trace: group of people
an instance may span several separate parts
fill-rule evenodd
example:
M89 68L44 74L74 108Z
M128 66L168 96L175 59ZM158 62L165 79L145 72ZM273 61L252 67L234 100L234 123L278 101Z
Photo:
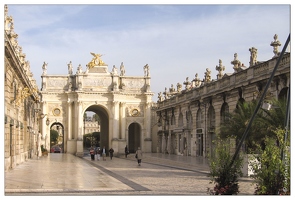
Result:
M99 147L95 148L91 147L89 153L90 151L91 159L92 160L98 160L98 161L100 160L100 156L102 156L104 162L105 160L106 162L106 152L105 145L101 150ZM111 160L112 160L114 151L113 148L110 148L109 151Z
M102 156L104 162L106 159L106 152L105 145L101 150L99 147L95 148L91 147L90 151L91 159L92 160L100 160L100 156ZM141 167L141 161L143 156L140 147L138 147L138 149L135 154L135 157L137 161L139 167L140 165ZM113 148L111 148L109 150L110 158L112 161L114 151ZM129 153L129 151L127 146L126 144L125 151L125 158L127 158L127 156Z

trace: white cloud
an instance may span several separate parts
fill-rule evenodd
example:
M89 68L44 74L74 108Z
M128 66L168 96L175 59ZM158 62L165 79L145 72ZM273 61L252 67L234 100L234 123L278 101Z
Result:
M278 34L282 47L290 31L290 10L285 6L233 6L205 7L201 9L191 6L185 10L180 6L153 6L149 9L136 10L137 16L124 16L130 21L101 21L101 15L109 12L105 9L103 13L92 14L86 21L88 15L85 11L93 11L94 7L75 6L75 7L50 6L35 7L28 5L21 9L16 5L9 9L9 14L15 18L15 30L19 37L19 43L31 64L31 69L40 87L41 66L44 61L48 62L48 74L67 74L67 63L71 60L75 69L80 64L84 67L92 59L90 52L105 54L102 58L109 66L109 71L115 64L118 68L123 61L125 66L127 75L143 76L143 66L148 63L150 67L152 79L151 89L155 92L154 100L157 101L157 93L178 82L182 83L187 76L191 81L197 72L202 80L206 68L210 68L212 72L212 78L216 78L215 66L222 60L227 72L233 72L231 63L234 53L238 53L238 59L247 66L250 58L249 48L253 46L258 49L258 60L266 60L271 58L273 54L270 44L274 34ZM121 10L117 9L112 20L119 18ZM124 15L128 11L124 6ZM150 16L150 18L141 18L144 16Z

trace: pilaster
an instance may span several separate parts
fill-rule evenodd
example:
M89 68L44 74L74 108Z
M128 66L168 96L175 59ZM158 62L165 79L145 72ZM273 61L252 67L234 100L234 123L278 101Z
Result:
M119 136L120 139L125 139L126 137L125 133L126 131L126 115L125 111L126 109L126 104L125 102L121 102L120 105L120 120L121 124Z
M68 133L68 140L71 140L73 138L72 133L72 125L71 118L72 114L71 107L72 102L69 100L67 101L68 105L68 109L67 107L68 111L67 119L68 123L68 129L67 127Z
M77 122L78 122L77 125L77 140L82 140L83 138L83 128L82 124L83 120L82 121L83 117L82 108L82 103L81 101L77 101L78 108L77 108L78 110L77 119L78 117Z
M118 101L114 101L113 104L113 108L112 106L113 112L113 120L112 125L113 123L113 129L112 133L113 135L112 139L118 139L119 137L119 120L120 116L119 107L119 103Z
M41 129L42 139L45 139L46 133L47 135L46 130L46 121L45 116L43 119L39 117L40 122L38 123L41 123ZM47 105L46 101L42 101L41 103L42 105L42 109L41 113L49 115L47 114L50 114L46 112L48 112L47 109Z
M145 108L145 129L146 131L145 138L150 139L151 139L151 103L147 102Z

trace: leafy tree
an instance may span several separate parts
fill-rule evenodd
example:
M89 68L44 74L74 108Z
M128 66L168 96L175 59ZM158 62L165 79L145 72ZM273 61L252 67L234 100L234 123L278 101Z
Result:
M99 123L100 119L99 115L95 114L94 113L93 118L96 120L94 121L98 121Z
M89 134L84 134L83 137L83 139L85 147L91 147L92 145L92 139L93 141L92 133L87 133Z
M51 129L50 132L50 141L54 143L55 145L58 141L59 133L55 130Z
M92 132L94 133L89 133L84 135L83 138L85 147L86 146L94 146L94 145L98 146L100 143L100 132Z
M240 155L238 155L236 160L234 161L232 166L230 168L230 164L232 160L231 149L234 148L235 143L230 143L228 139L219 139L214 141L215 145L214 153L209 156L209 162L211 182L210 183L216 184L213 190L208 189L210 194L219 195L238 194L239 192L238 177L242 176L242 172L241 170L243 163L243 157Z
M291 144L288 139L285 145L284 139L285 128L289 129L289 127L285 127L285 120L287 108L286 100L275 100L275 99L269 102L271 105L271 109L267 109L261 108L258 112L250 128L247 136L245 140L245 144L249 148L250 152L257 152L256 157L257 162L250 163L255 174L253 177L256 181L256 194L290 194L290 153L286 148ZM233 113L229 114L226 123L221 125L221 138L232 137L236 137L239 141L247 127L256 107L257 101L239 104ZM282 152L286 152L287 157L283 159ZM222 167L222 163L220 163Z
M274 132L277 138L267 137L265 141L266 145L264 150L261 149L261 154L256 155L257 162L251 163L254 173L253 177L256 182L256 188L255 193L261 195L290 194L290 153L288 149L290 143L290 139L287 139L284 143L284 139L285 129L276 129ZM286 156L284 158L280 153L284 152Z
M236 138L238 143L240 141L247 127L256 107L257 103L257 101L254 101L250 102L243 102L239 103L233 113L228 113L227 119L225 123L221 124L220 130L220 134L221 138L225 138L232 137ZM264 135L261 124L262 123L258 120L254 120L250 129L247 137L245 140L245 145L248 151L254 151L261 145L263 141ZM257 116L261 115L259 112Z
M260 115L258 120L263 124L263 126L265 134L271 137L275 138L277 137L275 132L277 128L282 129L286 128L285 127L285 120L287 107L286 100L284 99L276 100L278 99L274 99L270 101L269 102L271 106L269 110L267 109L262 109L262 114Z
M256 117L253 122L251 127L245 140L245 145L247 149L247 153L254 153L265 147L265 140L266 136L276 138L276 134L273 132L277 128L284 128L284 122L286 111L286 99L280 100L273 99L269 103L272 105L270 110L261 108L258 112ZM251 102L247 102L239 103L233 113L228 113L227 121L220 126L221 134L220 134L222 138L231 137L236 137L239 142L244 132L245 131L257 105L257 101L253 101Z
M100 132L93 132L92 135L94 139L94 141L98 147L100 144Z

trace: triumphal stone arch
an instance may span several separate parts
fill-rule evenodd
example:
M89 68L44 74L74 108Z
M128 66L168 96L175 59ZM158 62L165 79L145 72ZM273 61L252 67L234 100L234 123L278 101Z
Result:
M43 67L41 95L41 104L42 112L48 116L41 122L41 133L44 140L45 146L50 147L50 130L53 125L57 125L62 129L64 153L70 153L79 156L83 156L83 141L84 129L83 116L86 111L92 111L99 115L100 119L100 131L101 133L100 146L105 146L107 150L112 147L118 154L124 153L125 146L128 145L130 152L135 151L138 147L142 148L144 152L151 152L151 124L150 124L152 100L153 93L150 90L150 76L148 63L143 68L144 76L125 76L125 68L122 62L118 70L115 65L109 72L108 65L102 61L101 54L91 53L93 56L92 60L86 65L86 69L84 72L80 64L75 74L73 71L72 61L68 62L68 75L47 75L47 63L44 62Z

